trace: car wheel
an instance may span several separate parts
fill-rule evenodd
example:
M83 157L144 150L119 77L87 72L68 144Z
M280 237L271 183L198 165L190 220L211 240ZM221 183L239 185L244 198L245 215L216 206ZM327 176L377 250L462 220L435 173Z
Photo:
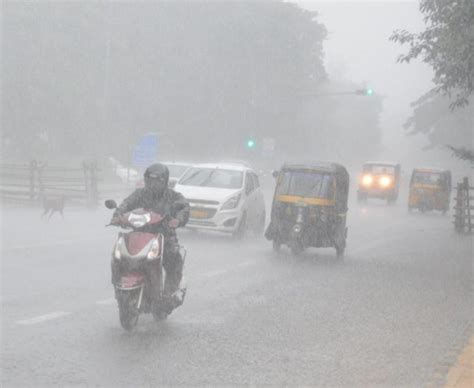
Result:
M260 216L256 222L255 229L255 236L258 237L262 236L264 232L265 228L265 224L266 216L264 211Z
M241 239L245 236L247 229L247 217L246 213L243 213L239 224L237 229L233 232L233 237L237 239Z
M278 252L280 251L281 247L281 242L279 240L275 239L272 242L273 251Z
M345 247L340 247L336 246L336 255L338 260L343 260L344 256Z

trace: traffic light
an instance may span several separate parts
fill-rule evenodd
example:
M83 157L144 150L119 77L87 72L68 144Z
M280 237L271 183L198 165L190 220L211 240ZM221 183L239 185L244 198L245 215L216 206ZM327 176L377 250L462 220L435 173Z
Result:
M355 94L359 95L363 95L370 96L374 95L374 90L371 88L367 87L363 89L356 89Z
M248 149L252 149L255 148L256 144L256 141L252 138L248 138L250 139L247 139L246 145Z

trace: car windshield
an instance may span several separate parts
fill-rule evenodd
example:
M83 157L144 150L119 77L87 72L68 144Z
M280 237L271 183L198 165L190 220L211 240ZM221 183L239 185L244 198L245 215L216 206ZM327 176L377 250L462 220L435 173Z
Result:
M179 182L180 185L190 186L207 187L231 189L238 189L242 187L243 177L243 172L239 171L214 168L191 168L181 179Z
M441 174L437 173L427 172L421 172L419 171L414 173L413 182L415 183L433 185L440 185L442 179Z
M330 174L308 171L283 171L280 176L277 192L278 195L293 195L307 197L333 199L334 197L334 177Z
M389 174L393 175L395 172L395 168L394 166L384 165L364 165L363 170L366 172L371 172L374 174Z
M170 177L174 178L178 178L183 175L183 173L190 167L186 165L168 164L167 166L169 170L170 176Z

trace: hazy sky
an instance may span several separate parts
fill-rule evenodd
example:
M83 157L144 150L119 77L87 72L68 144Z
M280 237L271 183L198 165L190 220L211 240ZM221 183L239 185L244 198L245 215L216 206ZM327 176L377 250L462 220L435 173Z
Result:
M370 85L376 92L385 96L382 124L387 157L399 159L414 155L418 158L431 159L430 154L425 152L420 156L419 150L427 141L421 136L407 138L402 127L403 123L412 111L410 103L432 87L431 79L433 74L431 68L420 61L416 61L409 64L396 64L398 54L406 51L406 48L389 41L389 37L395 29L406 29L410 31L419 31L424 29L423 19L418 7L419 1L297 1L298 5L306 9L318 11L320 15L319 20L325 24L328 31L328 38L325 44L326 68L332 78L345 78ZM400 150L404 151L406 155L401 155Z

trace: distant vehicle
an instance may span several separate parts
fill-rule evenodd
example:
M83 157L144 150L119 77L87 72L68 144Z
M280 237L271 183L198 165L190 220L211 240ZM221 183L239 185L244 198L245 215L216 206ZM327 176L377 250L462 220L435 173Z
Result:
M295 256L299 254L307 247L335 247L338 259L343 257L346 244L347 232L346 221L349 184L349 174L343 166L335 163L312 163L310 164L286 164L279 171L275 171L274 175L277 179L272 206L271 221L265 235L268 240L272 240L274 250L279 251L282 244L288 245Z
M170 175L169 178L169 182L168 186L173 189L175 185L179 179L193 164L185 162L160 162L168 167ZM137 184L137 188L144 187L144 181L142 178Z
M418 209L422 212L434 210L441 211L444 215L449 209L450 198L451 192L451 173L449 170L445 170L432 168L415 168L412 173L410 183L408 205L408 210Z
M253 169L240 163L217 163L215 164L201 164L193 166L180 178L175 187L176 191L184 195L191 205L191 212L187 227L232 233L236 237L242 237L249 230L259 234L263 233L265 222L265 204L258 177Z
M400 164L389 162L364 162L362 170L362 174L359 181L357 196L359 202L366 202L368 198L373 198L386 199L388 204L396 202L399 193L400 175Z

